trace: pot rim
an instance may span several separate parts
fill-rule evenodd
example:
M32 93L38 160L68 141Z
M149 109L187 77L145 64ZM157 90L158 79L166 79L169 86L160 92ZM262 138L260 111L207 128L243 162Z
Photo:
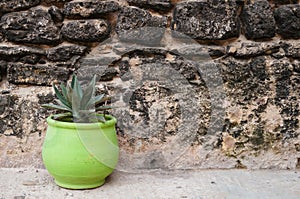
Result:
M55 127L59 127L73 129L89 129L102 128L114 126L116 124L117 120L115 117L106 114L105 116L108 120L104 123L100 122L94 123L85 123L67 122L55 120L51 117L55 116L59 116L64 114L55 114L53 115L49 115L51 116L47 117L47 121L48 125ZM102 114L97 114L100 115L104 115Z

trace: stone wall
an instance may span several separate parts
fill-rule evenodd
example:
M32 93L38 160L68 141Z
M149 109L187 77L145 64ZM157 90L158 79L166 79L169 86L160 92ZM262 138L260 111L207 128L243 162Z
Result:
M196 0L192 1L176 0L75 0L1 0L0 5L0 119L0 167L43 167L41 159L41 149L46 127L45 119L51 112L41 108L40 104L53 101L52 83L66 82L73 73L77 73L83 82L94 74L98 75L98 90L113 95L112 104L120 107L110 112L118 118L118 136L121 150L119 166L119 170L128 170L161 168L178 169L221 168L270 168L293 169L300 166L299 114L300 74L300 4L298 0L229 0Z

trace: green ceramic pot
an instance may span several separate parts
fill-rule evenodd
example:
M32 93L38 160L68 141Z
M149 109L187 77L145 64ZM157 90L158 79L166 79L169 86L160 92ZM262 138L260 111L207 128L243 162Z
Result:
M48 127L43 146L42 155L45 167L54 178L56 184L62 187L72 189L85 189L98 187L104 184L106 177L111 174L116 167L119 155L119 150L115 127L116 120L113 116L106 115L108 121L105 123L76 123L59 121L52 119L53 115L47 118Z

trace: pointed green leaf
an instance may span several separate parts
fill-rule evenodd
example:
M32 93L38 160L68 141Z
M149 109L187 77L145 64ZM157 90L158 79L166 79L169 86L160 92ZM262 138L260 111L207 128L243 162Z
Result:
M72 87L75 94L76 92L76 94L79 98L81 100L83 94L81 86L76 76L74 76L74 80L73 87Z
M107 96L106 97L102 97L102 98L96 101L95 100L95 105L105 102L111 99L111 97Z
M72 75L71 88L74 89L75 81L77 79L75 74Z
M96 110L97 111L102 111L107 110L115 108L111 106L99 106L101 107L97 107Z
M70 108L71 108L71 104L69 104L69 103L65 98L60 92L56 86L55 85L54 83L53 85L52 85L55 91L55 93L58 99L66 106Z
M70 111L68 109L62 106L53 104L43 104L42 107L46 108L57 109L65 111Z
M86 88L83 93L83 96L81 101L80 106L82 109L86 109L88 106L90 101L92 101L94 93L95 93L95 85L96 77L95 75L89 84Z
M69 107L63 104L60 100L56 99L55 100L58 104L59 105L66 108L67 109L71 112L72 112L72 109Z
M66 88L62 82L60 86L62 90L62 93L64 97L68 102L70 105L70 100L68 98L68 93Z

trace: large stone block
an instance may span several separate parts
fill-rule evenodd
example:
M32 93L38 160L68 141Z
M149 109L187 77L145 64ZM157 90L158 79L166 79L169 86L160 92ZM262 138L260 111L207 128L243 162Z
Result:
M80 42L99 42L103 41L109 37L110 31L111 30L109 22L105 20L101 19L93 19L89 20L78 20L65 22L61 30L61 32L64 38L71 41Z
M268 1L266 0L259 0L244 6L241 16L244 26L245 36L249 39L253 39L270 38L275 36L275 20L270 6Z
M50 48L47 52L47 58L52 61L66 61L70 59L74 56L79 55L79 56L83 55L87 52L88 48L86 46L74 45L62 45L52 48Z
M206 2L202 1L195 1L179 3L176 6L173 15L172 29L190 37L194 39L207 40L219 40L226 39L239 36L239 30L240 26L237 14L238 7L235 1L230 1L222 0L220 1L210 1ZM173 34L176 36L180 36L180 34Z
M285 52L285 54L287 57L291 57L296 59L300 59L300 42L298 41L294 41L292 42L282 42L281 45Z
M36 9L31 9L27 11L9 13L2 16L1 21L1 28L5 35L8 41L17 42L39 44L54 44L60 41L60 31L58 27L56 27L49 13L41 8L34 8Z
M62 22L64 19L63 13L62 12L59 8L55 6L51 6L48 10L48 11L52 18L54 22Z
M83 18L92 17L98 17L105 14L119 10L120 7L118 3L114 1L105 1L97 0L93 0L91 1L73 1L65 4L63 12L68 18L73 17L85 17Z
M277 4L276 5L291 4L297 4L298 2L298 0L273 0L273 3Z
M165 17L161 17L153 16L147 11L139 8L133 7L124 7L119 14L116 26L116 31L119 37L122 41L137 43L141 43L147 45L155 45L159 44L164 34L166 25L167 25L167 21Z
M298 39L296 38L300 38L300 5L298 4L294 4L292 5L288 5L280 6L279 8L275 9L274 14L278 28L278 33L284 38L288 39L293 38Z
M131 5L143 8L150 9L157 11L167 11L171 9L172 8L172 4L170 0L127 0L127 2Z
M12 62L18 61L23 58L27 56L37 56L37 57L41 56L46 55L45 50L41 48L31 47L19 45L11 45L9 46L5 45L1 45L0 48L0 59Z
M68 69L60 67L56 67L52 65L35 65L16 63L10 63L8 64L7 73L7 77L9 82L15 84L21 84L42 85L52 85L52 83L60 82L64 82L68 80L70 73Z
M257 57L257 56L273 54L278 52L280 48L280 44L275 42L263 42L259 43L255 42L243 42L239 47L235 46L230 46L230 44L227 48L227 53L234 56L234 57L243 58Z
M34 6L39 4L40 2L40 0L2 0L0 3L0 14L3 13L18 11L27 9Z

